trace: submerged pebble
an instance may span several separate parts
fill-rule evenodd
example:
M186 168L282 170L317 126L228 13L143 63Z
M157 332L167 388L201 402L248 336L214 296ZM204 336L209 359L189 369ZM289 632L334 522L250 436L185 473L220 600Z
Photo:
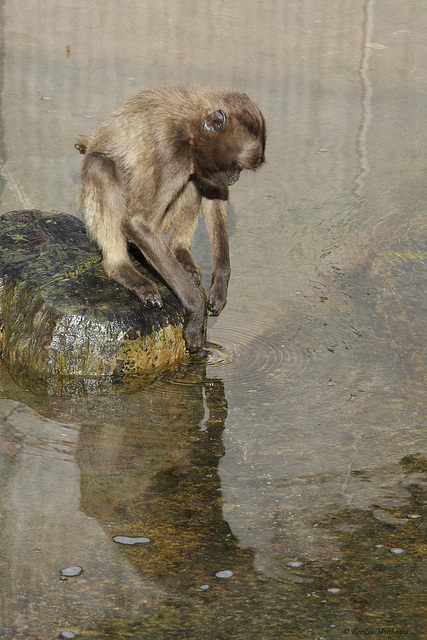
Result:
M70 639L74 638L77 636L71 631L62 631L59 636L59 638L63 638Z
M74 577L79 575L83 572L83 568L78 566L72 566L60 570L60 572L61 576L66 577Z
M404 553L404 549L398 548L394 548L390 549L391 552L395 554L400 554Z
M209 585L202 585L201 587L200 585L200 590L201 590L205 591L209 589Z
M287 566L294 568L298 568L298 567L302 566L303 563L298 561L291 561L287 563Z
M216 573L215 576L219 578L229 578L233 576L234 575L232 571L228 570L224 570Z
M327 591L331 593L336 594L340 592L340 589L338 588L329 588Z
M117 536L113 538L113 541L120 544L128 545L132 545L137 544L146 543L150 542L150 538L144 537L133 537L121 536Z

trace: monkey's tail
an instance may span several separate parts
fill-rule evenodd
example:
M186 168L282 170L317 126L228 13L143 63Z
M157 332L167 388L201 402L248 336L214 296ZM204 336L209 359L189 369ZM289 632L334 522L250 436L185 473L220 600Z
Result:
M78 150L80 154L85 154L89 143L90 136L86 135L79 135L79 136L76 140L74 147Z

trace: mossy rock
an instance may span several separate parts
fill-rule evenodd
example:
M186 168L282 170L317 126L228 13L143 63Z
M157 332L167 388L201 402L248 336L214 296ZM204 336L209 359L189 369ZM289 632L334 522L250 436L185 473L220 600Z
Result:
M101 255L87 238L83 223L78 218L65 213L32 210L9 212L0 217L0 343L2 355L14 377L22 375L51 390L59 392L76 380L96 381L122 377L126 374L142 374L188 359L182 334L184 313L181 303L169 288L153 273L149 271L140 254L134 256L136 266L156 283L163 301L163 309L156 309L145 305L129 292L108 278L101 265Z

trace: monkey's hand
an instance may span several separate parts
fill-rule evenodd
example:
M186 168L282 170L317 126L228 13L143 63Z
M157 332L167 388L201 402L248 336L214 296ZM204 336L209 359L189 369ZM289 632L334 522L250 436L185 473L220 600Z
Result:
M215 281L211 286L209 293L207 306L209 315L214 316L218 316L222 311L226 305L227 299L227 285L219 281Z

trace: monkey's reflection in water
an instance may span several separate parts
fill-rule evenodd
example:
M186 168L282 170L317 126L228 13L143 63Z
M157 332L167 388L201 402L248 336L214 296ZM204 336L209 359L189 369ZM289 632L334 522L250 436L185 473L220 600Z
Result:
M173 381L157 384L146 390L122 398L122 415L117 415L117 424L88 424L82 429L77 460L82 474L82 507L87 515L96 517L111 538L118 535L150 538L151 543L122 550L145 579L161 579L169 590L199 589L201 585L212 582L217 571L230 568L234 573L245 564L245 574L252 565L252 552L241 549L222 516L222 502L218 472L218 461L224 454L222 435L227 414L227 405L222 380L206 377L206 364L183 368Z

